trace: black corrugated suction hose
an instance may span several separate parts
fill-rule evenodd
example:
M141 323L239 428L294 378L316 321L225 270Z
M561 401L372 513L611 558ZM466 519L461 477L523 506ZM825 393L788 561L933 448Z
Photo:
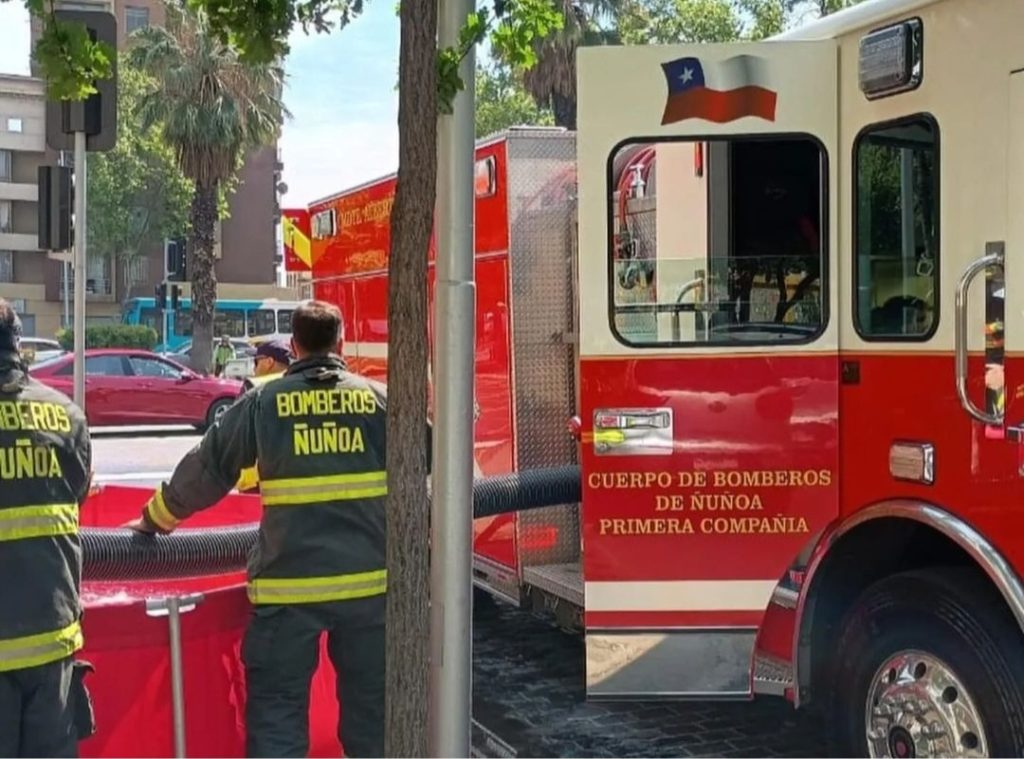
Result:
M83 574L85 579L97 581L163 579L221 574L245 568L249 551L256 539L257 524L247 524L230 527L195 529L182 528L167 536L145 536L123 528L83 528L81 532L83 547ZM479 517L578 502L581 496L580 469L575 465L534 469L512 474L481 478L474 482L474 516Z

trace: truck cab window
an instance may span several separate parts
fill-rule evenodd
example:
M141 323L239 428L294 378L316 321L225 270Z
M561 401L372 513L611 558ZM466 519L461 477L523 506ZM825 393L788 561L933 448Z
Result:
M802 343L812 341L827 322L825 267L827 228L824 222L826 156L817 142L809 138L744 138L706 142L629 143L610 158L611 192L610 288L613 330L622 342L638 346Z
M926 340L934 333L938 319L938 223L939 179L937 159L937 126L931 118L915 118L867 128L857 138L854 149L855 173L855 323L858 333L866 340Z

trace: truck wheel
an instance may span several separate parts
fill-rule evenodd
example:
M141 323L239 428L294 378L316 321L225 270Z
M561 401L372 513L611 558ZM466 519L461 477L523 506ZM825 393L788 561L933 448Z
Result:
M1024 647L1020 629L997 591L976 572L964 568L940 568L895 574L867 588L842 621L829 681L830 737L833 755L883 757L992 756L1024 756Z

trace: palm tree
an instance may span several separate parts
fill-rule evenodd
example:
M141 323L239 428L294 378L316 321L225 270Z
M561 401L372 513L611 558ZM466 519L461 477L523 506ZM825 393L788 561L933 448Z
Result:
M561 11L565 21L562 29L535 43L534 47L537 57L537 63L523 74L523 83L539 107L552 109L556 125L572 129L576 128L576 77L575 54L577 47L581 46L619 43L617 33L600 25L601 20L614 20L623 6L623 0L561 0Z
M214 235L223 193L250 149L272 144L278 137L283 119L289 115L282 101L284 73L280 64L253 64L242 60L236 51L213 35L205 11L168 2L166 27L149 27L134 33L129 55L132 62L153 77L157 86L142 97L138 106L144 125L162 123L164 138L173 150L183 174L193 181L195 188L190 210L189 268L192 285L191 304L193 319L193 357L196 367L208 369L212 360L213 320L217 284L214 263Z

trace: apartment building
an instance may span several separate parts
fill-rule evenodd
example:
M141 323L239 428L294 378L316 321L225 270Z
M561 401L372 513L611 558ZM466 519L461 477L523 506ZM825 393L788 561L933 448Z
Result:
M44 271L48 262L45 255L37 250L37 167L43 162L45 147L45 104L43 82L27 76L0 74L0 296L10 299L23 315L26 331L35 332L38 327L36 319L46 311Z
M57 164L58 156L45 145L45 100L43 83L39 78L0 74L0 296L12 300L25 318L26 331L41 336L52 336L60 327L74 291L73 268L37 249L37 167L43 163ZM215 253L220 298L297 297L296 288L276 286L280 252L277 231L280 213L277 188L282 167L276 146L266 146L249 155L241 171L238 186L229 203L229 217L218 226ZM122 304L131 297L150 296L164 275L163 245L157 245L131 261L117 262L100 250L88 250L87 275L87 321L93 324L120 320ZM129 35L138 28L165 23L164 0L80 0L57 3L60 7L113 11L118 21L119 46L123 48ZM39 37L40 25L33 19L31 31L33 41Z

